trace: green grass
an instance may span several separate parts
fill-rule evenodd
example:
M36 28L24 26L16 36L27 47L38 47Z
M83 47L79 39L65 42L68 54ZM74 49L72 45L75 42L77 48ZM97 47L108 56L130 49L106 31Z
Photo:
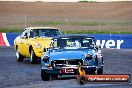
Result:
M124 32L114 31L102 30L98 31L100 30L79 30L75 31L77 30L73 30L71 31L67 30L66 33L69 34L132 34L132 32L128 32L122 31ZM20 33L24 31L23 28L11 28L13 29L7 28L0 28L0 32L11 33ZM62 34L65 34L65 30L61 30Z
M66 24L70 25L83 26L98 26L99 24L98 22L93 22L95 21L91 22L70 22ZM100 24L101 25L106 25L104 23L100 23Z
M21 28L0 28L0 32L9 33L18 33L23 32L23 29Z
M97 2L94 0L81 0L78 2Z
M72 21L71 23L71 21L67 22L59 21L37 21L35 22L30 22L30 24L35 25L68 25L81 26L98 26L99 25L99 22L95 21L83 22L76 22ZM100 23L100 25L106 25L108 24L102 23Z
M63 23L60 21L37 21L35 22L30 22L30 24L37 25L59 25Z
M76 31L66 31L67 34L132 34L132 32L118 32L110 31L100 30L102 31L94 30L80 30ZM60 31L63 33L61 34L65 34L65 31L64 30Z
M115 25L128 25L132 24L132 21L126 21L128 22L124 21L123 22L119 21L111 22L106 22L100 21L100 24L99 21L82 21L84 22L78 21L67 21L69 22L61 21L36 21L34 22L29 22L29 24L34 25L49 25L47 26L54 25L52 26L61 25L67 25L80 26L100 26L98 25L102 26Z

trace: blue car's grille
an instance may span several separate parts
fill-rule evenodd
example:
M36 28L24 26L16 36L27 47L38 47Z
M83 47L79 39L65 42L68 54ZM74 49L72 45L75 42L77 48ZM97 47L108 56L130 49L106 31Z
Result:
M57 60L51 61L51 65L54 66L62 66L66 64L69 65L83 65L83 60L79 59L75 59L73 60Z

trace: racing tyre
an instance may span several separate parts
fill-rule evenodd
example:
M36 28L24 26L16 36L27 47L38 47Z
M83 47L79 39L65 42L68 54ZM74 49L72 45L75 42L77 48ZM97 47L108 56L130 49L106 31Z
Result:
M19 62L23 61L24 57L19 53L18 48L16 48L16 60Z
M33 64L37 63L37 56L35 54L34 50L32 49L30 53L30 63Z
M47 81L50 80L50 75L44 71L42 69L41 71L41 77L43 81Z
M59 76L55 74L51 74L51 78L53 79L57 79L58 77Z
M103 74L103 67L102 67L97 70L97 74Z

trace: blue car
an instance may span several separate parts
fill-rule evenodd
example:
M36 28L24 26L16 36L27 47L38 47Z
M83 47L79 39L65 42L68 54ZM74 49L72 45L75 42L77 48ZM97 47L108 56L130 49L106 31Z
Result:
M78 74L78 67L80 66L84 67L83 68L86 72L86 74L102 74L103 72L103 57L100 48L96 46L94 37L90 37L89 35L85 34L70 34L68 35L61 35L54 38L53 39L50 45L50 47L47 52L45 52L41 58L41 77L43 81L50 80L50 76L52 78L58 78L58 75L74 75Z

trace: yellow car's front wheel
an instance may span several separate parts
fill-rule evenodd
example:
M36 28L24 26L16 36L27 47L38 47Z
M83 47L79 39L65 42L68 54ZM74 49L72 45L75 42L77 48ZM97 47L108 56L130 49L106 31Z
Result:
M33 49L31 49L30 54L30 63L33 64L37 63L37 55L36 57L35 53Z

